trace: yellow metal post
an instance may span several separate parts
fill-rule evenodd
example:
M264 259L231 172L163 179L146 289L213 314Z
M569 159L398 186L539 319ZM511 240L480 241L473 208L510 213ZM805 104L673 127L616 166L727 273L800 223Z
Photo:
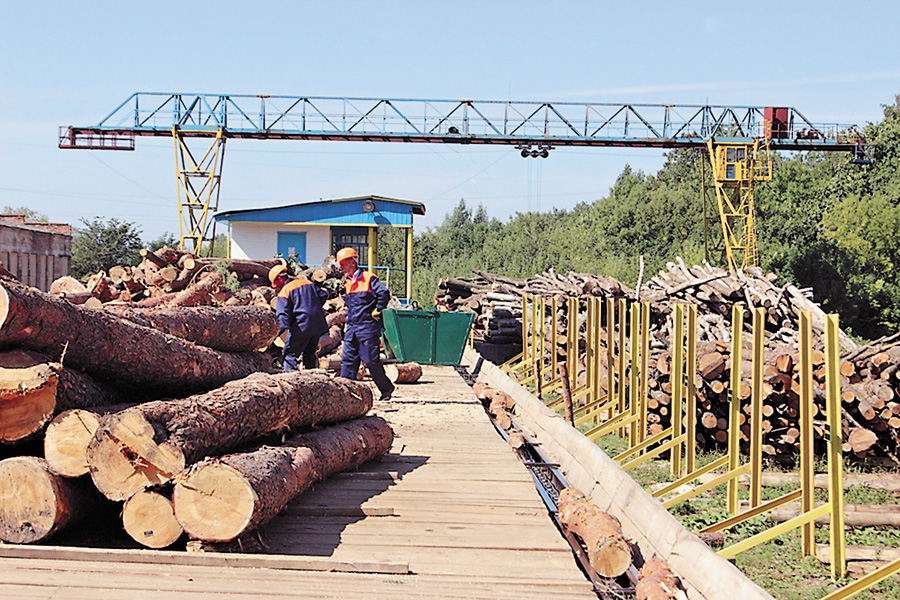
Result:
M640 414L639 397L640 392L639 379L640 351L639 341L640 321L640 303L632 303L630 309L630 349L629 389L630 397L629 404L631 416L636 417L631 423L629 429L629 440L630 446L636 445L639 441Z
M544 362L546 354L546 333L545 329L546 322L545 318L546 312L546 304L544 296L540 296L539 314L540 330L539 336L540 338L540 351L538 363L540 371L539 376L540 385L539 389L544 389Z
M676 304L673 315L674 323L672 376L672 407L671 418L673 438L677 438L683 434L684 365L684 304ZM677 445L671 450L670 471L673 476L680 476L682 472L682 465L681 446Z
M826 320L825 344L826 364L826 398L828 430L827 434L829 479L830 527L830 540L832 557L831 572L833 578L843 577L846 573L843 488L842 431L841 392L839 371L840 349L838 338L838 319L836 315L827 315Z
M413 269L413 246L414 236L412 227L407 227L406 232L406 296L411 299L413 292L413 281L412 277Z
M618 299L618 326L619 326L617 347L619 352L618 369L618 404L616 412L618 415L626 411L626 358L627 354L626 337L626 302L624 298ZM624 429L619 429L618 436L623 437L625 432Z
M802 494L801 499L801 512L806 513L814 508L814 485L813 420L813 407L812 338L812 329L811 314L807 311L800 313L799 332L800 388L800 473ZM815 523L806 523L801 530L801 551L804 556L815 556Z
M578 325L579 311L578 302L577 298L571 297L568 298L567 349L566 359L567 367L567 377L569 378L570 388L573 392L576 388L579 346L578 339Z
M686 472L691 473L695 471L696 453L696 411L697 343L697 306L691 303L687 308L687 317L688 321L687 332L687 355L686 359L687 391L687 410L685 427L687 435L687 439L685 447L685 454Z
M764 329L765 309L756 307L753 311L752 327L753 331L752 388L751 397L751 428L749 461L751 465L750 496L750 508L756 508L762 503L762 438L763 432L762 421L764 354Z
M587 403L590 403L594 401L592 382L594 374L596 346L594 346L593 330L595 317L594 312L594 306L589 297L585 302L586 317L585 340L585 381L588 392Z
M600 350L601 346L602 316L602 300L599 298L590 298L589 302L593 305L595 317L592 333L593 344L595 349L594 354L594 365L591 383L592 389L592 397L594 402L598 402L601 398L600 372L602 363Z
M611 298L606 298L606 335L607 357L607 399L610 400L617 398L615 372L615 300Z
M741 398L740 390L742 382L741 372L742 356L743 306L739 304L732 307L732 337L730 391L728 434L729 471L734 472L740 465L740 430ZM735 515L739 513L739 505L738 482L736 478L729 480L727 490L727 503L728 511Z
M551 380L555 380L558 376L558 349L557 345L558 329L558 308L556 296L553 296L551 300Z
M378 264L377 238L377 227L368 227L368 246L367 250L368 272L374 272L374 267Z
M648 398L649 376L649 357L650 351L649 330L650 304L647 302L643 302L641 312L641 383L640 388L641 416L639 428L639 441L642 442L646 439L648 431Z
M540 362L542 358L540 354L540 349L539 336L541 332L540 319L538 312L539 308L539 297L535 295L532 299L532 316L531 323L532 329L531 333L532 337L532 353L531 360L532 374L534 381L534 387L536 395L540 396L541 384L541 373Z

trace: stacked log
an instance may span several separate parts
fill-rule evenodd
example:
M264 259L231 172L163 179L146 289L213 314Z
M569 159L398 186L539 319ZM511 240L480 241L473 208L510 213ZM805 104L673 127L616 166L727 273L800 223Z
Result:
M603 577L614 578L624 574L632 563L631 545L622 533L621 523L616 517L602 510L588 498L574 488L568 487L559 492L558 517L563 527L577 536L584 542L590 564L596 573Z
M235 536L264 523L282 509L290 499L319 480L388 452L393 436L389 426L379 418L362 418L373 404L370 386L312 371L272 374L259 373L183 400L158 400L110 412L100 418L87 449L86 461L91 476L60 472L44 459L25 455L0 461L0 540L15 543L29 543L43 540L89 514L97 516L97 507L122 500L122 527L136 541L150 548L168 547L183 537L210 527L219 532L228 519L209 511L216 501L228 506L227 517L237 512L233 494L249 494L251 509ZM338 424L285 441L277 433L330 424ZM237 480L219 477L222 467L240 474L249 487L239 488ZM261 439L276 443L242 455L239 450ZM185 467L202 462L204 466L185 472ZM226 540L221 533L203 539ZM228 452L233 453L219 460L209 458ZM199 525L194 523L201 514L208 519ZM172 496L172 480L181 476ZM292 457L298 464L293 467L285 461ZM179 510L189 517L178 519ZM260 465L266 465L264 477Z
M730 368L731 317L733 306L740 304L744 309L744 353L742 397L745 407L742 416L744 436L749 432L748 415L750 373L748 335L752 330L752 308L764 309L765 400L764 451L772 455L790 455L796 452L798 437L798 369L795 351L798 342L799 316L804 311L811 313L814 332L824 332L825 312L813 301L810 289L799 289L792 284L776 285L774 276L755 268L732 272L705 264L689 267L679 257L634 291L609 279L572 273L562 276L551 270L532 278L512 279L476 271L478 286L492 285L490 294L506 293L507 307L484 306L475 320L476 339L507 342L511 350L502 361L521 350L521 338L506 339L489 333L504 327L521 327L521 295L540 294L548 301L557 296L559 313L551 316L549 307L542 316L548 335L552 318L557 320L559 339L545 341L547 348L556 348L559 360L567 354L565 335L568 317L564 300L568 297L579 297L577 383L583 386L585 378L586 303L582 299L592 296L635 299L650 302L649 434L660 432L670 423L672 318L674 303L692 303L698 307L698 438L702 448L720 447L726 439ZM844 449L851 456L859 458L887 457L900 463L900 335L880 340L860 349L844 332L838 333L843 354L842 372ZM824 401L821 341L815 358L816 437L822 439ZM601 387L606 385L606 327L600 327ZM495 316L513 319L502 325L489 325ZM542 366L549 367L549 350Z
M173 494L176 519L192 538L207 541L229 541L264 524L277 514L295 497L318 481L336 473L354 468L387 452L394 440L390 425L378 416L349 421L324 430L295 436L279 447L264 447L256 451L206 459L177 476Z
M146 403L104 417L88 447L87 461L94 484L107 497L113 500L124 500L140 490L167 483L186 467L210 455L216 455L248 443L278 429L339 422L364 415L371 407L373 399L371 389L363 384L314 372L295 371L275 375L257 373L205 393L178 400L162 400Z
M0 284L0 347L7 349L0 353L0 442L10 447L0 466L0 541L26 543L43 540L114 500L124 503L121 513L125 530L138 542L149 547L167 547L183 536L171 499L171 479L185 467L207 457L238 450L267 436L271 444L301 428L342 422L363 416L373 404L369 386L311 371L270 375L271 360L257 349L269 345L278 330L272 309L255 306L208 306L147 309L130 304L106 311L79 305L5 279ZM26 455L39 447L23 443L43 437L44 459ZM343 314L330 314L329 320L335 328L342 324ZM371 456L372 448L355 456ZM174 399L159 400L164 393Z

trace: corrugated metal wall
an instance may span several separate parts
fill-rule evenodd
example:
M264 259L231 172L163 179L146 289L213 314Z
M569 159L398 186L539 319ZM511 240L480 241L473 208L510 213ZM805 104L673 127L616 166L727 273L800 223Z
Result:
M52 282L58 278L70 274L71 258L71 227L67 225L0 222L0 263L23 283L37 288L43 291L48 291Z

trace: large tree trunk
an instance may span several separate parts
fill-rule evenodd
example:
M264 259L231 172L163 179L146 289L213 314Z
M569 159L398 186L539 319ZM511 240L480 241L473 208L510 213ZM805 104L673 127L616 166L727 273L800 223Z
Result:
M83 308L5 280L0 287L0 347L18 345L37 350L55 359L65 352L66 363L115 380L136 384L160 393L180 396L201 390L206 390L257 371L270 370L269 361L260 353L233 354L216 351L127 321L98 310Z
M227 452L271 432L287 428L343 421L362 416L371 408L373 401L371 389L364 384L347 379L330 377L322 373L297 371L274 375L259 373L227 384L213 391L183 399L149 402L105 417L88 448L88 464L96 487L111 500L123 500L142 489L168 482L185 467L207 456Z
M0 540L13 543L30 543L42 540L86 515L90 506L94 505L99 497L86 480L65 479L52 474L44 460L36 457L24 456L10 458L0 461Z
M185 532L175 517L172 501L161 493L149 491L141 491L132 496L124 503L122 511L122 520L124 529L134 540L143 545L152 548L164 548L170 546L179 540Z
M116 305L108 304L103 308L117 316L146 327L158 330L207 347L226 352L248 352L261 349L269 346L278 333L278 324L273 312L265 308L250 305L219 307L205 306L183 307L164 307L153 309L134 308L124 304Z
M366 417L314 432L297 436L278 447L264 447L251 453L235 454L199 462L177 477L174 492L175 515L190 537L206 541L228 541L267 522L276 515L294 498L316 482L338 472L354 468L387 452L394 440L390 425L380 417Z
M18 349L0 353L0 443L14 443L28 439L38 434L57 413L70 408L109 404L121 402L122 395L113 388L97 381L83 373L65 368L34 352Z
M566 488L559 493L559 519L566 529L580 537L585 544L590 564L598 574L604 577L617 577L625 573L632 562L632 557L630 545L622 534L621 524L616 517L599 509L592 501L573 488Z

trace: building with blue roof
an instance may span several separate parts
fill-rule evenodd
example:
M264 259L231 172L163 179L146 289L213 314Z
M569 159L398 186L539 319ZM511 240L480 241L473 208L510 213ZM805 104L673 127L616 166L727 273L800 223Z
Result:
M288 257L295 256L298 261L308 265L317 265L343 247L354 247L360 255L360 264L374 270L378 268L378 228L383 227L396 227L406 229L405 260L406 295L410 296L412 284L413 215L425 215L425 207L422 203L376 196L365 196L350 198L326 200L275 207L219 212L213 219L228 225L229 253L230 258L269 259L276 256Z

